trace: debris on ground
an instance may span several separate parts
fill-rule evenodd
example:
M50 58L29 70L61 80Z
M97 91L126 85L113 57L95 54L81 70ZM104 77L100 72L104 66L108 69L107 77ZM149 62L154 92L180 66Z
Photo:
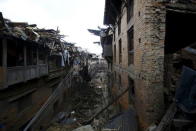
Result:
M91 125L85 125L87 126L83 126L78 128L72 131L94 131L94 130Z
M121 113L117 115L109 121L107 123L105 127L104 126L104 131L105 129L124 131L137 131L138 129L137 117L135 112L133 111L135 110L129 109L128 111Z
M71 131L79 126L75 125L61 125L57 123L53 123L47 130L48 131Z
M66 131L74 128L75 130L73 131L79 131L86 130L84 131L90 130L88 131L100 130L105 124L109 117L108 113L109 114L112 114L110 109L109 111L109 109L104 112L96 118L90 123L85 123L88 121L98 112L104 107L108 104L109 98L107 86L107 73L103 71L99 71L95 73L95 74L91 79L91 81L85 83L83 79L81 84L76 87L75 86L72 93L71 91L71 98L68 98L67 103L66 109L61 112L58 113L54 119L54 124L52 124L48 131L54 131L50 129L55 129L60 130L58 129L66 130Z

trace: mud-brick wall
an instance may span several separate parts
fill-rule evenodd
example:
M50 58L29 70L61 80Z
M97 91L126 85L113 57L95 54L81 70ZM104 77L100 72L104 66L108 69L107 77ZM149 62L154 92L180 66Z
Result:
M118 92L122 92L128 88L128 74L126 72L122 72L118 75L121 75L121 84L120 91ZM119 99L122 109L123 110L128 110L129 108L129 92L127 92Z
M164 111L163 85L164 69L164 49L165 27L165 17L166 13L165 8L162 4L159 3L154 0L135 0L134 11L134 52L135 50L134 59L135 73L136 77L135 81L136 107L138 113L139 119L140 124L142 128L146 128L157 121L161 118Z
M16 131L23 128L28 121L29 121L45 102L52 92L52 88L48 88L46 85L45 81L42 79L39 80L29 81L29 82L22 84L16 85L16 86L6 90L0 92L1 96L0 101L0 124L5 127L6 131ZM34 91L30 93L23 96L24 92L27 92L32 89L36 89Z
M134 72L133 70L135 85L135 105L138 115L141 127L146 128L153 123L157 122L161 118L164 111L163 83L164 73L164 55L165 25L165 21L166 11L164 6L160 3L154 0L134 0L134 52ZM116 45L116 61L114 64L128 71L128 51L127 32L129 29L127 21L126 8L124 8L121 15L121 35L118 34L118 28L116 24L115 36L116 36L115 40L113 43L113 47ZM117 75L116 79L118 79L118 75L121 75L122 87L128 87L128 76L123 73L117 69ZM122 63L119 63L119 42L120 38L122 43ZM128 105L128 94L120 99L122 105ZM115 49L113 48L113 53Z
M116 76L115 80L113 84L112 90L112 94L113 98L115 98L119 96L128 86L128 74L124 72L119 72L117 73L116 71ZM118 111L124 111L128 110L130 105L129 104L129 93L127 92L116 102L118 103L117 106L120 106L120 110ZM121 78L121 83L118 82L120 82L119 77L120 76Z
M114 45L116 45L116 59L114 60L114 64L120 65L120 66L124 68L128 67L128 54L127 33L128 29L127 16L127 9L125 8L123 8L121 12L121 15L118 16L116 21L120 21L121 25L120 23L121 32L119 35L118 31L118 27L119 28L117 23L116 22L115 29L115 41L113 41L113 56L115 55L114 52L115 52ZM119 46L119 42L121 39L121 49L122 55L121 59L122 57L122 61L120 64L119 57L119 53L120 55L119 48L120 50Z
M117 17L117 21L121 23L120 25L121 27L121 31L120 35L118 32L118 28L119 28L117 23L116 22L115 29L115 40L113 39L113 56L115 55L114 52L115 52L114 50L116 50L116 58L114 61L114 65L117 65L117 67L125 69L128 69L128 44L127 33L128 29L127 14L127 10L124 5L121 12L121 15ZM116 93L115 93L116 95L119 94L128 87L128 73L123 72L118 69L114 68L112 68L116 71L116 75L115 82L117 83L115 89L114 87ZM123 95L119 100L120 105L122 110L127 110L129 107L129 97L128 93L127 93ZM120 39L121 41L122 62L121 63L119 62L120 50L119 43ZM119 87L119 84L119 77L121 77L121 83ZM116 49L114 48L116 45ZM113 58L115 58L114 56Z

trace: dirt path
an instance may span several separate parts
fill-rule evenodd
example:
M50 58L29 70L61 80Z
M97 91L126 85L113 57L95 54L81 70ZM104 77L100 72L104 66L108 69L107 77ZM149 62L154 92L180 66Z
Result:
M70 131L74 129L83 125L87 121L96 113L101 110L104 106L108 104L109 98L109 96L107 86L108 83L107 72L101 71L97 72L96 72L89 82L86 82L82 80L80 84L72 90L71 94L72 94L70 98L66 99L65 104L66 108L56 116L53 123L48 130L49 131ZM105 123L108 119L109 118L108 114L112 113L110 112L112 111L106 110L91 123L95 130L99 130Z

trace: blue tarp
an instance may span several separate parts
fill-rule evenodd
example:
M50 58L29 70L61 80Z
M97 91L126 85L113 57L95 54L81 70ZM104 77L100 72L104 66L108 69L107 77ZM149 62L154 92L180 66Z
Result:
M180 83L180 87L177 89L175 97L177 101L177 104L184 112L189 113L196 113L196 71L193 70L189 68L184 66L183 69L183 70Z

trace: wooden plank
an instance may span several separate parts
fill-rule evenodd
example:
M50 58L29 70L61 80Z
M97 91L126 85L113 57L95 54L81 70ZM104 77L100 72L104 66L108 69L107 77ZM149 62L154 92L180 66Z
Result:
M130 88L127 88L117 96L113 101L109 102L109 104L107 105L99 111L87 121L81 124L90 124L94 119L95 118L101 114L113 104L121 98L125 93L129 91Z
M173 119L177 109L176 110L176 105L174 101L170 106L166 113L159 124L156 130L157 131L164 131L169 124L170 124Z
M8 22L9 26L16 27L16 26L23 27L27 27L28 25L28 23L24 22L9 22L9 24Z
M20 99L20 98L32 93L38 89L36 88L29 90L19 95L9 99L8 102L12 102L17 100Z
M44 112L48 112L47 111L51 105L52 105L61 97L63 90L67 87L63 86L63 83L67 82L70 76L73 74L74 70L72 67L69 72L59 84L57 88L55 90L50 96L47 100L42 106L39 110L34 116L30 122L28 123L23 131L27 131L33 126L36 121L39 121L40 117L44 115Z
M193 124L195 122L190 120L184 119L173 119L173 123L175 126L176 127L181 127Z

